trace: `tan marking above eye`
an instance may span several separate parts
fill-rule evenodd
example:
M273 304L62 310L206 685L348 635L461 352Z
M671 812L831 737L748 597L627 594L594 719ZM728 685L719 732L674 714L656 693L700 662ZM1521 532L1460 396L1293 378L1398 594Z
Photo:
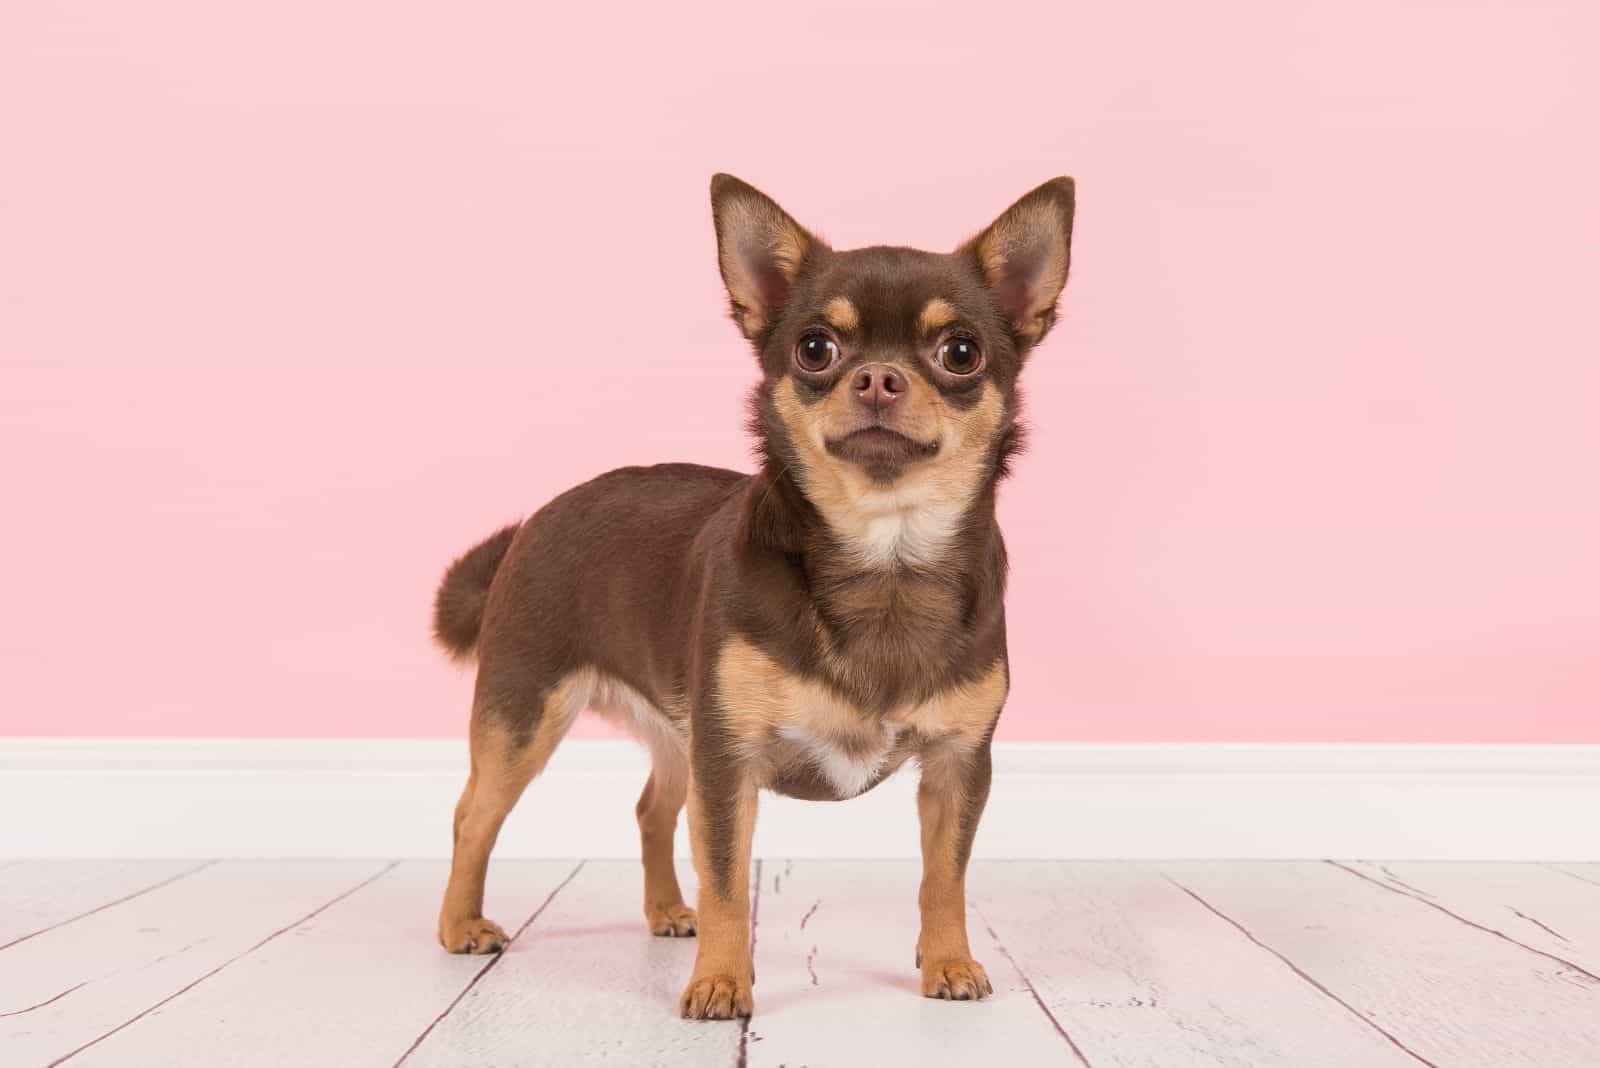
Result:
M855 330L859 325L859 315L853 303L847 297L837 296L830 300L824 310L824 316L831 325L839 330L847 332Z
M920 332L925 335L934 333L946 326L957 318L956 309L948 302L941 298L933 298L924 306L919 315L917 325Z

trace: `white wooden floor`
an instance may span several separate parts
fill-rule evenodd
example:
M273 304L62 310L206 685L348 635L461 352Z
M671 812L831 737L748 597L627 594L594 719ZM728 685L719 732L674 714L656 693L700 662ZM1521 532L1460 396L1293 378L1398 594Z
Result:
M518 936L499 958L448 957L433 942L432 925L445 874L443 863L348 861L0 861L0 1065L154 1065L719 1065L1052 1064L1106 1066L1600 1066L1600 865L1361 863L979 863L972 872L971 936L997 990L982 1004L922 1000L913 967L917 867L907 862L763 861L756 876L756 1016L747 1024L681 1022L675 1002L692 960L693 941L650 938L641 923L637 865L623 862L496 861L490 872L490 914Z

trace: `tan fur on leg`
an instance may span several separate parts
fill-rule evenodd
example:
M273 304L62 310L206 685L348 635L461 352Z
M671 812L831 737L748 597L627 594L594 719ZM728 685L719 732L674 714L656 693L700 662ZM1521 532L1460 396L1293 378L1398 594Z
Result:
M438 932L440 942L448 952L483 954L500 951L509 940L502 927L482 916L487 864L502 824L532 778L543 769L553 751L570 726L574 715L570 687L562 684L551 691L532 737L524 741L496 725L490 717L475 713L471 739L471 773L456 810L452 866L440 913Z
M965 873L972 839L988 790L988 748L986 744L969 752L949 752L925 759L918 797L924 873L919 893L921 927L915 960L922 973L921 991L925 997L956 1000L977 1000L994 993L984 968L972 958L966 927Z
M692 850L699 880L698 950L693 973L680 999L680 1012L685 1018L722 1019L753 1014L753 969L750 939L750 858L756 810L756 788L743 778L734 790L731 802L719 809L708 806L695 782L690 784L688 807ZM715 870L712 836L724 836L733 860L726 871Z
M676 875L673 851L678 814L684 805L687 784L686 769L678 768L672 775L660 775L653 770L635 807L641 836L641 854L644 873L644 909L651 934L669 937L686 937L695 935L697 923L695 911L685 904Z

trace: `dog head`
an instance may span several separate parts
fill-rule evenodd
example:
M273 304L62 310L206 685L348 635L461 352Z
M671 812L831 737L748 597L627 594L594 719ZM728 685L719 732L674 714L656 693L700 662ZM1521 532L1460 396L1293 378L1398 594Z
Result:
M998 481L1017 442L1018 378L1027 353L1050 330L1069 266L1075 188L1070 178L1053 179L1024 196L981 233L948 255L892 246L836 251L790 218L773 200L737 178L718 174L710 185L720 264L736 323L758 352L764 377L755 394L755 425L771 469L789 473L840 541L867 564L930 563L948 546L972 505Z

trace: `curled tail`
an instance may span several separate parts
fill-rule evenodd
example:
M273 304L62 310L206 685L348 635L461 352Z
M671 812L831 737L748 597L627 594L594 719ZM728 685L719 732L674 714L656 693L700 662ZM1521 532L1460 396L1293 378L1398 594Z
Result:
M436 594L433 618L434 637L455 660L470 659L478 639L489 587L521 524L505 527L454 561L447 571Z

